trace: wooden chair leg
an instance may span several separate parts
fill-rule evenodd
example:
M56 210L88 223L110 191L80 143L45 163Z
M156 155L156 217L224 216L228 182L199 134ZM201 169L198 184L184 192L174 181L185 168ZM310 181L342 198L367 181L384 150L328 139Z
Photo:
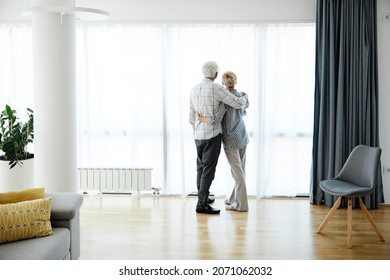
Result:
M352 248L352 197L348 197L348 210L347 208L348 216L348 248Z
M317 230L317 232L319 235L326 226L329 221L335 212L338 208L341 203L342 197L339 197L336 201L334 205L329 212Z
M372 217L365 206L361 198L359 196L359 204L361 209L369 221L371 225L375 231L377 235L382 242L385 242L385 239L383 237L376 224Z

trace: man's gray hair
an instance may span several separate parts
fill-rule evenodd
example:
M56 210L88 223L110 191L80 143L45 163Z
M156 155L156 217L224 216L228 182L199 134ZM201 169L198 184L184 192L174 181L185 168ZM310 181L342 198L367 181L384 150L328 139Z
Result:
M214 61L208 61L203 64L202 69L204 76L204 77L209 78L214 78L216 73L219 71L219 68L216 62Z

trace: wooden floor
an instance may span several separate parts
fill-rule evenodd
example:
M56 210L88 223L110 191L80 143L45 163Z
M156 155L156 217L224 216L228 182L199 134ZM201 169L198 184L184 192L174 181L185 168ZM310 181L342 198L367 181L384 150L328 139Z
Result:
M221 215L207 215L195 213L196 197L190 197L184 200L179 197L163 197L143 196L139 198L126 195L103 195L103 198L85 195L81 213L81 260L122 260L126 259L151 260L267 260L337 260L341 259L358 260L390 260L390 206L386 205L370 212L387 242L380 241L363 214L358 208L353 210L352 250L347 248L347 224L346 209L339 209L321 234L317 234L316 230L330 209L325 206L311 205L308 199L302 198L278 199L249 199L249 212L234 212L224 210L224 198L217 198L214 206L221 209Z

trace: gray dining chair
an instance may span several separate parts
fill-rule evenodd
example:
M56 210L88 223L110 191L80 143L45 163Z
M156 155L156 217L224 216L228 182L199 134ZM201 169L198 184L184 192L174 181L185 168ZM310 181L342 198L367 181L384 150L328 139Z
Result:
M377 147L371 147L363 145L359 145L353 149L339 174L335 178L321 181L320 183L320 187L324 192L339 197L317 230L318 235L322 232L333 215L340 205L343 198L348 199L347 207L348 225L348 248L352 248L352 204L353 198L357 198L361 209L367 218L381 241L385 241L372 217L362 201L361 197L370 195L376 189L379 160L380 162L381 149Z

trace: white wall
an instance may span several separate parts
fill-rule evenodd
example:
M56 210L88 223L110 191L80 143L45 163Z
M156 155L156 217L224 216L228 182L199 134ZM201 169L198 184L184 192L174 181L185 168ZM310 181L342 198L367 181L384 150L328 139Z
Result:
M315 0L76 0L76 6L93 8L105 10L110 13L110 21L212 21L219 20L224 21L228 20L230 21L287 20L298 21L315 20ZM30 0L0 0L0 21L15 21L24 20L20 15L20 9L30 6Z
M110 21L171 21L270 21L315 21L315 0L108 0L76 0L76 6L93 8L105 10L110 13ZM379 99L380 111L379 115L380 127L380 141L383 149L382 164L390 168L390 110L386 108L390 105L390 22L382 22L382 14L390 11L390 0L378 0L378 14L379 72ZM20 16L20 10L30 5L30 0L0 0L0 22L27 21ZM390 175L383 175L386 202L390 204Z

